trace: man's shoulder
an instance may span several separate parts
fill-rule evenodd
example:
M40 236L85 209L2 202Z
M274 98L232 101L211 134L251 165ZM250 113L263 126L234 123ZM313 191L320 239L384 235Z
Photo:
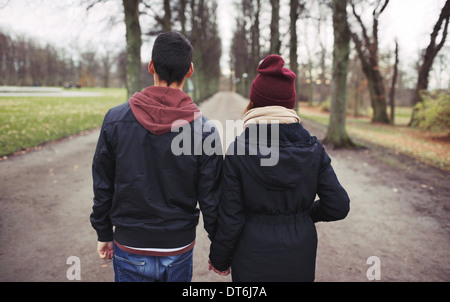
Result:
M206 132L213 132L217 131L217 128L213 120L208 119L206 116L202 115L201 115L200 119L203 127L203 131Z
M125 102L121 104L114 107L109 110L109 112L113 114L116 113L120 113L129 109L130 107L129 102Z
M128 102L126 102L121 104L110 109L107 113L105 117L105 122L112 122L126 120L130 120L130 110L131 112L130 106Z

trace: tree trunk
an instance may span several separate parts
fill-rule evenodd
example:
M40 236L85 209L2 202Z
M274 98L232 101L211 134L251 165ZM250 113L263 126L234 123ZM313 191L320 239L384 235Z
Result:
M349 137L346 130L346 89L347 75L349 60L349 52L350 34L348 26L346 7L347 5L347 0L333 0L333 20L334 40L333 63L333 72L332 97L330 119L327 133L323 143L330 144L335 148L351 148L356 146Z
M389 96L389 101L391 110L390 115L390 119L392 124L395 124L395 88L398 72L398 65L399 61L398 54L398 43L396 40L395 45L395 56L394 71L392 81L391 88Z
M180 21L181 27L181 32L184 36L188 35L186 33L186 14L187 0L180 0L180 3L178 8Z
M351 32L350 35L355 45L356 50L362 66L362 69L368 81L368 85L371 98L371 104L373 112L372 122L385 123L389 123L389 119L387 113L387 104L383 77L382 76L379 70L378 59L378 19L380 15L388 5L389 0L386 0L379 11L377 11L379 4L372 12L373 17L372 36L372 41L370 38L360 16L356 12L354 3L351 3L353 14L361 28L362 34L362 38L361 40L355 32Z
M297 21L299 14L298 15L299 1L297 0L290 0L290 51L289 55L290 61L290 68L292 72L297 75L298 71L298 65L297 44L297 32L296 27ZM295 83L295 89L298 93L298 81L296 78ZM296 110L298 108L298 104L296 100L295 106Z
M170 0L164 0L164 11L163 26L163 32L167 32L171 31L172 27L171 18L171 13Z
M126 30L127 50L126 58L127 80L126 84L129 98L136 92L140 92L141 88L141 47L142 43L141 38L141 32L139 20L139 6L140 0L123 0L123 4L125 17Z
M260 0L256 0L256 8L252 6L251 12L249 12L253 18L253 23L250 28L250 33L251 39L250 43L251 51L249 59L248 79L252 80L256 77L257 73L257 68L261 58L260 34L260 21L261 2Z
M314 82L312 74L313 68L313 64L312 57L310 53L308 46L307 48L308 58L307 69L309 73L308 93L308 106L313 106L314 88Z
M371 104L373 111L372 123L389 123L387 111L387 104L384 83L382 76L378 69L374 70L371 70L369 75L366 74L368 81L368 85L371 98Z
M319 104L321 104L326 101L327 93L327 89L326 80L327 82L326 75L326 51L325 47L321 42L320 60L320 64L321 72L319 76L320 81L319 90Z
M413 96L412 105L415 105L420 102L424 102L421 96L420 91L428 89L429 73L431 71L433 62L437 54L445 43L447 34L450 16L450 0L447 0L444 6L441 11L439 18L433 29L431 36L430 42L426 50L424 55L422 64L419 69L418 79ZM441 40L436 46L436 39L438 34L441 29L443 22L445 22ZM417 112L414 108L409 126L413 125L415 121Z
M270 54L280 54L281 43L280 39L279 26L279 16L280 4L280 0L270 0L271 5L272 9L272 14L270 28L271 32L270 45Z

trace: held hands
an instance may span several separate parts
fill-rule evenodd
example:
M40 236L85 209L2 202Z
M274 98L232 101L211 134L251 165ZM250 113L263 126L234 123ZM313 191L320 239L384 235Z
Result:
M229 267L228 269L224 271L220 271L214 268L214 266L212 265L210 260L208 260L209 266L209 270L212 270L216 273L222 276L228 276L226 275L230 274L231 269Z
M113 243L112 241L108 242L100 242L99 240L97 247L97 251L101 259L108 260L112 259L113 255Z

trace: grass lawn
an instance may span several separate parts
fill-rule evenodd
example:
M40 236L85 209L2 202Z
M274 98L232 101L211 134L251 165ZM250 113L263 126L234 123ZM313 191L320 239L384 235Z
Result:
M427 164L437 167L446 171L450 171L450 134L425 131L408 127L407 125L411 115L411 108L396 108L395 115L395 125L375 124L371 123L369 117L354 117L348 116L346 127L348 133L351 137L360 141L378 145L394 150L394 151L408 156ZM301 118L308 119L324 125L328 125L329 119L329 114L321 111L316 107L308 107L307 104L300 104L299 114Z
M19 150L36 147L40 144L78 133L82 131L94 128L100 126L103 120L105 114L109 109L126 101L126 89L121 89L84 88L76 91L85 92L100 92L102 96L76 97L59 97L55 96L49 97L0 97L0 156L11 154Z

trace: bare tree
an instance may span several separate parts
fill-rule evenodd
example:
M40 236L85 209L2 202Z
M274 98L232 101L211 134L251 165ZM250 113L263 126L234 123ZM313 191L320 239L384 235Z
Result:
M334 40L333 63L333 72L332 97L330 119L328 128L324 143L332 145L335 148L351 148L355 146L346 131L346 87L349 58L350 31L349 31L346 8L347 6L347 0L333 0L333 22Z
M248 50L249 46L249 40L247 37L247 20L246 16L247 12L247 6L245 0L239 4L238 13L236 20L236 28L233 37L231 47L231 62L232 62L235 75L236 91L243 95L248 95L249 88L247 82L247 80L245 76L249 70L249 55Z
M219 36L217 20L217 1L194 0L190 0L190 15L191 30L187 32L187 36L191 43L194 49L194 55L193 59L194 67L194 75L190 80L194 83L193 91L195 100L200 101L208 97L217 92L219 88L220 72L221 42Z
M251 81L256 77L258 64L263 55L260 42L260 24L261 2L260 0L243 0L236 4L238 14L236 18L236 27L232 41L231 52L231 56L232 68L234 69L236 78L236 88L237 92L247 97L249 92Z
M10 40L9 36L6 35L1 32L0 33L0 85L7 85L10 73L9 66L11 60L9 58Z
M355 31L351 31L350 35L355 45L359 57L361 61L362 69L368 80L369 89L371 98L371 103L373 110L372 122L389 123L387 112L387 105L385 91L384 80L379 68L378 47L378 18L388 5L389 0L384 0L384 2L380 9L379 8L380 1L372 13L372 37L370 37L366 28L360 16L356 11L355 5L351 1L352 11L361 29L361 39Z
M0 85L30 85L51 86L62 85L64 80L70 80L72 76L70 67L70 63L65 56L64 49L58 49L47 43L44 47L31 38L20 36L13 38L6 34L0 32Z
M110 86L111 70L112 66L114 62L111 51L107 50L105 54L102 56L101 61L102 72L101 76L102 76L103 87L107 88L108 87Z
M139 6L141 2L140 0L122 0L126 30L126 69L127 79L126 81L127 93L129 97L135 92L140 91L142 87L141 78L142 78L141 69L141 49L142 43L140 21L139 19L140 15ZM91 8L100 3L108 2L110 0L82 0L87 5L86 9L89 11Z
M428 89L429 76L429 72L431 71L434 59L443 46L446 40L447 35L450 16L450 0L447 0L444 6L441 11L439 18L432 31L429 45L427 47L422 59L422 62L419 68L418 77L417 83L415 89L413 96L412 104L414 105L420 102L424 102L421 96L420 91ZM441 41L436 44L436 40L444 22L445 22L442 32ZM415 121L416 111L414 108L412 115L409 125L413 125Z

